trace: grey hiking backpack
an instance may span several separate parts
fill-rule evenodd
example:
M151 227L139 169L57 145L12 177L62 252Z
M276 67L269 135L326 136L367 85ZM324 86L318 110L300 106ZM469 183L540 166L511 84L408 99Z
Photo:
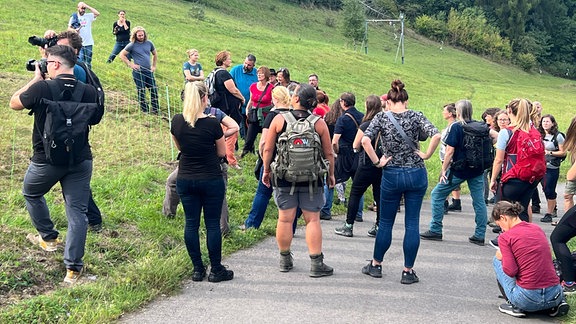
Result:
M286 127L286 131L279 136L276 144L277 152L276 158L271 165L273 180L276 184L278 178L292 183L292 188L289 194L293 194L296 183L308 182L310 195L312 197L314 190L318 185L318 180L323 180L327 174L328 168L328 162L324 159L321 141L319 135L315 130L315 124L321 117L312 114L306 118L296 119L291 112L281 114L287 123Z
M216 73L221 70L225 70L219 66L212 71L210 72L204 81L205 84L207 88L208 95L208 99L209 99L211 103L215 103L219 101L220 99L218 94L216 91Z

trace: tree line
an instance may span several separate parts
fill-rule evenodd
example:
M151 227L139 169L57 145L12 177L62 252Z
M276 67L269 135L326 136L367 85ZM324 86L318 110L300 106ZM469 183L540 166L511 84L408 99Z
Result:
M362 10L365 18L397 18L400 12L404 13L406 26L424 36L500 62L512 62L527 71L538 71L565 78L576 79L576 0L448 0L444 1L428 0L285 0L283 1L304 6L313 6L344 11L343 33L354 43L361 41L363 34L359 32L363 27L356 21L351 24L349 17L358 17L353 11ZM358 3L360 7L350 1Z

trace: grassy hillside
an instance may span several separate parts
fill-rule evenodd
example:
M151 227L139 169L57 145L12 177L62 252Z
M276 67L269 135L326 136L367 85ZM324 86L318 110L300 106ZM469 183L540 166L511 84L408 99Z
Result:
M7 104L11 95L32 77L23 67L27 59L39 57L37 49L26 42L29 35L42 35L45 29L64 30L70 14L75 10L76 1L32 0L26 1L0 0L0 101L4 107L0 111L0 181L1 195L0 232L4 246L0 250L0 322L108 322L158 296L178 291L181 280L190 276L191 266L183 244L183 219L181 210L175 219L167 220L160 213L166 177L173 168L174 149L171 145L167 118L158 118L140 114L134 100L135 90L129 69L118 60L110 65L104 63L115 41L111 31L117 10L125 9L132 26L142 25L146 28L159 53L157 76L164 115L179 109L179 92L182 86L181 64L187 59L184 51L192 47L200 51L200 63L208 70L212 69L214 54L223 49L231 50L235 64L241 63L248 52L257 55L257 65L290 68L294 80L304 81L312 71L320 75L320 85L334 101L344 90L355 93L360 108L366 95L386 93L393 78L401 78L407 86L411 108L423 111L440 129L445 125L440 114L442 104L464 98L472 100L477 118L486 107L503 107L512 98L525 97L542 102L546 113L553 113L564 131L574 114L571 105L576 99L576 82L531 74L409 35L405 45L406 59L403 65L395 59L398 41L394 36L399 26L382 25L370 27L368 55L353 51L341 35L339 13L294 6L275 0L239 0L203 1L204 5L180 1L127 0L122 2L94 1L87 2L102 13L93 26L95 41L93 68L100 77L107 91L107 111L102 123L93 128L91 140L95 157L92 186L96 200L104 214L105 230L100 234L89 234L86 252L87 282L72 289L59 286L64 274L62 253L46 254L29 245L24 236L33 231L20 191L31 150L32 118L24 113L11 111ZM241 161L243 171L230 170L228 194L232 229L241 224L249 210L256 184L251 171L255 158L250 156ZM243 232L236 230L223 241L225 254L244 248L275 232L276 211L272 203L262 229ZM65 235L66 221L59 186L46 196L57 228ZM428 161L431 179L437 179L439 164L435 158ZM343 207L335 206L336 213L343 213Z

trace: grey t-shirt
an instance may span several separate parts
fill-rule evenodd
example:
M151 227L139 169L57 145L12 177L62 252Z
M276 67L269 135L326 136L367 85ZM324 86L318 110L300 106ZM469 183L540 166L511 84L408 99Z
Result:
M127 45L124 49L131 54L132 57L135 64L137 64L147 69L151 69L151 52L155 51L155 46L151 41L147 40L141 43L139 42L132 42Z

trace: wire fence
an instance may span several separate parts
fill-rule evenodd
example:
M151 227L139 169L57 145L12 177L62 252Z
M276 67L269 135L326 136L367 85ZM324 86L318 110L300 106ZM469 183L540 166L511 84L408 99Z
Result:
M94 174L107 171L99 168L105 163L107 169L114 170L128 166L132 166L140 164L165 164L175 159L178 152L172 140L170 129L170 122L173 115L182 111L181 91L182 87L170 86L184 81L166 78L161 75L155 75L158 94L159 109L157 114L141 112L137 89L131 75L127 73L123 88L112 91L103 84L106 96L104 117L100 123L91 128L90 135L90 142L94 158ZM10 154L6 154L2 159L4 165L0 169L0 174L4 175L0 183L10 194L19 193L21 189L23 178L29 163L29 159L32 155L31 134L34 130L32 123L32 117L24 113L11 113L8 122L10 126L9 137ZM150 83L144 83L146 100L150 106Z

